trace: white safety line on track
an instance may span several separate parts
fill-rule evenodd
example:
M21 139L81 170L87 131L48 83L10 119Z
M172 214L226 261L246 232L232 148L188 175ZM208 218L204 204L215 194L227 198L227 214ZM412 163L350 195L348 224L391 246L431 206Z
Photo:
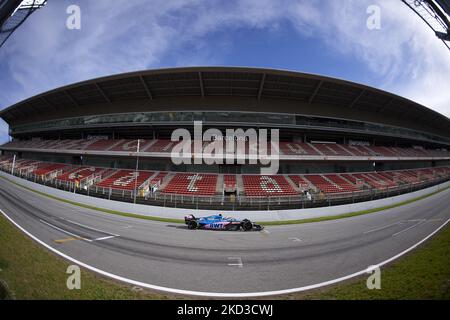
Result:
M106 237L102 237L91 240L93 241L98 241L105 240L117 237L118 236L104 236Z
M97 231L102 233L109 234L109 236L106 236L93 239L88 239L84 237L78 235L56 226L41 219L39 219L41 222L55 229L72 236L88 242L99 241L105 240L117 237L119 237L119 235L112 234L108 232L106 232L96 229L85 226L82 225L66 219L62 219L68 222L73 223L77 225L85 227L89 229Z
M305 291L314 289L338 283L367 273L367 269L362 270L345 276L311 285L288 289L271 291L255 292L234 293L204 292L171 288L154 285L134 280L114 274L108 272L89 265L67 255L47 244L33 235L22 227L12 219L4 212L0 208L0 212L12 223L19 229L31 238L49 250L72 262L92 271L111 278L134 285L150 289L174 293L179 294L201 296L218 297L228 297L232 298L243 297L251 297L270 296ZM373 265L380 267L389 263L397 259L411 251L426 241L438 232L450 222L450 218L449 218L430 234L405 250L390 258Z
M414 228L423 223L427 221L424 219L419 221L418 222L411 226L407 228L392 235L394 237L399 235L409 230Z
M392 235L396 236L417 226L425 222L432 222L441 221L444 219L411 219L409 220L402 220L395 223L390 224L372 229L363 232L363 234L367 234L378 231L383 230L390 227L409 222L417 222L414 225Z
M230 257L227 259L231 260L235 260L238 262L236 263L228 263L228 266L237 266L239 268L243 268L243 264L242 259L241 257Z
M89 242L92 242L92 240L88 239L73 233L58 227L45 221L41 219L39 219L39 221L55 229L72 236L75 237L76 237ZM2 212L3 214L3 211Z
M383 230L392 226L394 226L402 223L402 221L398 221L398 222L383 226L368 230L362 233L366 234L378 231Z
M105 231L91 227L87 226L77 222L75 222L71 220L63 218L59 218L61 219L68 222L85 228L99 232L106 234L108 234L115 237L121 236L120 235L114 234L110 232Z

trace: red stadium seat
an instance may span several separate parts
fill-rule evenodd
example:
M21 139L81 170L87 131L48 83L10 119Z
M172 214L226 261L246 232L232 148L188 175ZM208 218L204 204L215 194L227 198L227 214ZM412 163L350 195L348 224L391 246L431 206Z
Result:
M90 150L105 151L109 150L112 146L119 142L121 140L103 139L99 139L101 140L97 140L93 143L84 148L84 150Z
M323 155L328 156L352 156L352 154L348 151L339 145L330 143L326 144L314 143L313 146L320 151Z
M74 182L74 181L83 179L91 177L93 175L99 174L104 170L103 168L87 167L77 167L79 168L74 168L71 170L56 177L56 179L63 181L70 182Z
M244 188L244 194L247 196L265 197L270 196L280 196L297 195L299 194L289 183L284 176L280 175L243 175L242 177Z
M106 188L116 189L123 190L134 190L135 187L139 188L155 173L148 171L140 171L136 172L131 170L118 170L113 174L96 184L96 186Z
M165 153L169 153L171 152L173 147L180 142L174 142L170 140L164 140L158 139L156 142L142 149L143 152L150 152Z
M132 152L136 152L137 148L138 140L133 140L125 139L127 140L123 140L109 149L109 151L113 151ZM139 148L140 152L141 152L147 148L153 141L153 140L140 139L139 142Z
M234 175L224 175L224 185L225 189L236 189L236 176Z
M212 195L216 194L217 178L217 174L207 174L185 173L176 173L161 192L165 193L185 195Z
M68 166L64 164L50 164L46 163L39 167L35 170L32 173L39 176L46 175L62 169Z
M307 143L295 142L280 142L279 145L281 152L286 155L308 156L318 156L321 154L315 150L311 145Z

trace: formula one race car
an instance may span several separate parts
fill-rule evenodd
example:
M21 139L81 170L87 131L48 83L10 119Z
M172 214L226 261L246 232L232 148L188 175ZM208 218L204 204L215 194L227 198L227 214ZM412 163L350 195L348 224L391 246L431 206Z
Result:
M193 215L185 216L185 223L189 229L199 229L218 230L233 231L237 231L241 229L244 231L261 231L263 228L263 226L254 223L247 219L242 220L238 220L230 217L224 217L220 214L214 215L205 217L197 218Z

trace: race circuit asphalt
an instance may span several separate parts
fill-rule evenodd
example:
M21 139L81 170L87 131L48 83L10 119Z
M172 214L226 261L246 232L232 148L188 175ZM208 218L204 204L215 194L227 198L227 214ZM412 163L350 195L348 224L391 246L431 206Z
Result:
M189 230L184 225L144 220L105 213L65 203L34 193L1 179L0 184L0 209L17 224L41 241L62 253L83 263L109 273L145 284L163 287L168 291L185 290L190 293L237 294L253 293L257 295L269 292L311 286L355 273L386 260L411 247L443 225L450 217L450 189L413 203L375 213L344 219L298 225L270 226L261 232L232 232Z

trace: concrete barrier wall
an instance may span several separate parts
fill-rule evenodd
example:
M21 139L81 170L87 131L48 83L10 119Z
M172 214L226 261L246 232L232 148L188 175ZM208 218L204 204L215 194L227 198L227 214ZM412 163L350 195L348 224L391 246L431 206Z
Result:
M350 204L327 207L299 209L260 211L235 211L211 210L202 210L164 207L135 204L92 197L73 193L41 185L0 171L0 175L9 179L19 184L44 193L68 200L101 208L131 213L148 216L181 219L189 213L198 216L215 214L219 212L227 216L231 216L240 219L247 218L256 221L271 221L292 220L312 218L327 216L333 216L351 212L371 209L391 205L425 195L426 195L450 186L450 181L432 187L401 195L388 198Z

